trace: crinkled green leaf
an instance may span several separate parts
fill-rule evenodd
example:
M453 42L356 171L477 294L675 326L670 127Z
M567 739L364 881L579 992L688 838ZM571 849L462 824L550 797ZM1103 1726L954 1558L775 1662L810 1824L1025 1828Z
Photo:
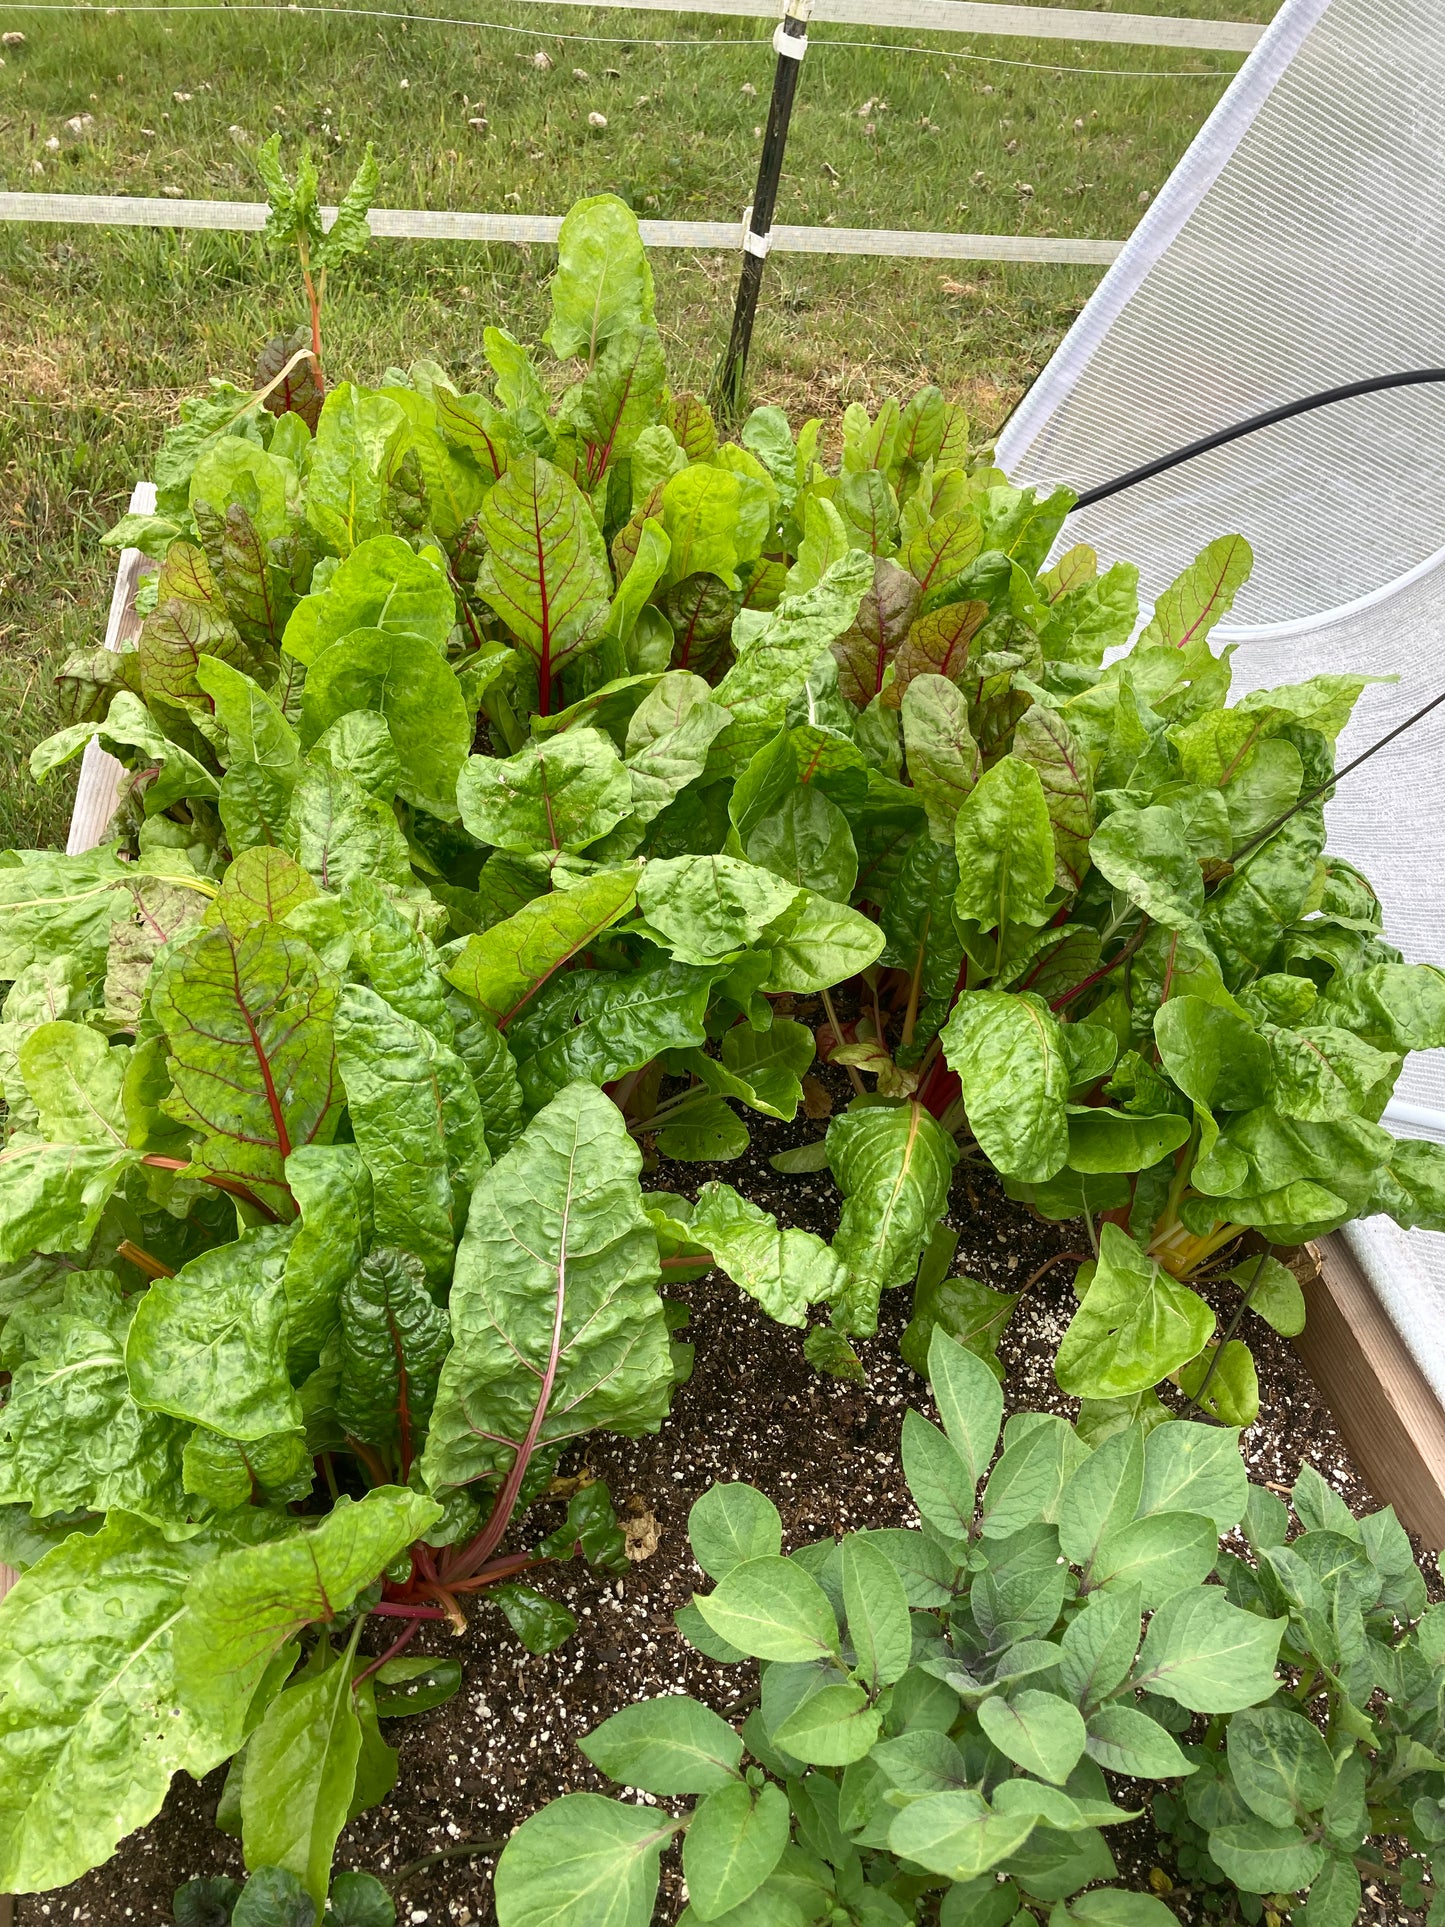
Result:
M536 666L543 715L550 709L549 686L569 662L598 639L608 614L613 586L602 536L578 487L559 469L536 455L517 456L487 495L478 518L488 547L477 581L480 592Z
M1056 867L1054 834L1039 769L1015 756L1006 756L986 771L960 805L953 829L960 881L955 897L956 913L989 929L1018 925L1038 926L1047 920L1046 900L1053 888Z
M609 833L632 809L631 779L609 738L596 729L573 728L560 735L531 742L512 758L471 757L462 769L457 801L466 827L480 842L519 852L552 849L579 852Z
M629 868L600 872L567 889L553 891L534 900L484 932L470 936L445 971L446 979L473 1001L493 1024L503 1029L554 972L626 913L634 901L639 872Z
M1147 1257L1118 1225L1103 1225L1099 1260L1082 1302L1066 1332L1055 1361L1055 1375L1062 1389L1074 1396L1100 1398L1123 1396L1151 1387L1200 1352L1214 1327L1214 1314L1198 1294L1169 1277L1157 1262Z
M511 1151L482 1176L474 1192L450 1292L454 1348L443 1367L423 1469L428 1484L437 1490L508 1470L524 1442L557 1443L600 1425L629 1436L655 1429L667 1410L675 1380L665 1318L656 1292L657 1246L637 1182L641 1158L616 1107L591 1084L572 1083L533 1120Z
M543 339L561 361L579 355L592 362L600 345L620 330L651 322L653 314L653 284L635 213L615 195L602 194L575 202L565 218L558 240L558 266L550 287L552 320Z
M455 819L457 783L471 742L471 722L458 678L443 657L414 637L376 627L350 630L318 657L308 672L302 696L301 741L307 750L346 713L359 710L378 712L386 721L399 762L399 794L406 800L442 819Z
M1164 646L1181 649L1203 639L1233 606L1234 598L1253 570L1253 553L1243 536L1223 536L1208 545L1156 602L1151 619L1140 637L1137 647Z
M827 1133L828 1160L844 1199L832 1252L847 1268L847 1283L832 1299L833 1321L850 1335L869 1336L876 1328L880 1292L905 1283L914 1275L921 1254L945 1208L957 1147L922 1106L909 1105L869 1108L834 1116Z
M296 1147L329 1139L341 1104L331 1031L337 991L306 944L272 924L259 924L238 940L222 927L205 934L166 967L152 991L152 1008L168 1040L175 1093L162 1108L202 1134L191 1159L194 1170L247 1187L278 1216L294 1211L284 1176L285 1161Z
M346 1612L360 1593L440 1516L441 1508L423 1495L395 1487L377 1487L356 1503L343 1497L321 1525L276 1540L223 1553L197 1573L186 1597L186 1611L176 1636L176 1680L195 1716L213 1725L218 1736L216 1758L224 1758L240 1745L251 1695L272 1659L308 1625L325 1623Z
M242 1840L250 1867L280 1867L298 1877L316 1908L324 1905L336 1841L349 1815L362 1745L362 1728L352 1690L352 1666L338 1660L319 1674L307 1674L278 1694L248 1742L241 1791Z
M392 534L381 534L362 542L347 555L322 589L302 599L287 622L283 644L288 655L309 666L337 640L356 629L391 631L424 639L442 652L456 619L455 596L434 551L419 555L407 542Z
M391 1447L404 1437L409 1450L416 1448L430 1412L440 1369L451 1342L450 1321L428 1292L422 1263L410 1253L383 1246L370 1251L340 1294L340 1377L336 1395L336 1412L344 1431L368 1444Z
M141 1299L126 1340L126 1370L137 1402L236 1439L256 1439L302 1427L302 1415L286 1372L287 1306L284 1278L290 1229L266 1226L245 1232L238 1241L200 1253L171 1278L157 1280Z
M805 1326L808 1304L833 1298L843 1287L846 1274L842 1260L815 1234L798 1228L780 1229L775 1218L725 1184L712 1181L701 1189L689 1226L692 1237L711 1251L715 1263L778 1322L796 1327Z
M404 415L395 401L378 393L370 393L346 382L328 391L316 428L307 487L307 520L328 552L344 559L368 539L388 532L386 469L389 453L404 429Z
M66 1885L111 1855L122 1836L154 1817L178 1768L201 1776L232 1750L173 1676L173 1646L185 1609L186 1587L206 1555L186 1544L168 1544L157 1530L118 1510L97 1534L71 1536L26 1573L0 1605L0 1694L6 1709L0 1744L0 1880L12 1893L32 1893Z
M343 989L336 1010L336 1049L352 1130L372 1180L374 1228L379 1241L415 1253L431 1276L444 1278L450 1266L457 1232L472 1185L489 1160L475 1086L462 1060L428 1030L391 1007L373 991L351 983Z
M970 1128L995 1167L1006 1175L1032 1184L1052 1178L1067 1162L1069 1153L1067 1098L1072 1080L1072 1066L1062 1025L1040 996L987 990L967 992L959 998L942 1034L945 1059L959 1076Z

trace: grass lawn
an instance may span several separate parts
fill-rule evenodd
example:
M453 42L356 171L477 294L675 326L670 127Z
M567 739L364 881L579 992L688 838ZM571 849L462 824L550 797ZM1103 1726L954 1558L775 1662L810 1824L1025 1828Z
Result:
M257 200L249 148L275 128L320 148L329 192L342 186L369 138L383 163L378 205L560 213L580 194L612 189L646 216L729 219L750 199L773 67L768 22L488 1L489 28L259 11L31 13L0 4L0 30L25 34L0 65L0 188ZM74 775L35 787L23 759L53 724L49 675L65 652L100 641L113 566L94 541L122 507L176 401L213 373L245 381L264 338L301 320L299 289L253 236L0 225L0 343L8 394L0 414L0 705L12 721L0 746L0 846L62 839ZM778 218L788 223L1123 238L1221 93L1240 57L1054 41L878 33L937 54L827 46L867 30L816 28L800 85ZM993 429L1041 366L1095 284L1100 270L773 256L749 369L754 398L829 414L934 380ZM426 353L482 383L481 328L493 319L531 337L544 325L548 249L383 241L337 286L329 306L328 369L373 381L388 364ZM658 309L676 386L705 386L727 336L738 257L657 252ZM1265 20L1278 0L1189 0L1197 17ZM1179 12L1169 0L1127 0L1130 11ZM560 37L656 34L630 45Z

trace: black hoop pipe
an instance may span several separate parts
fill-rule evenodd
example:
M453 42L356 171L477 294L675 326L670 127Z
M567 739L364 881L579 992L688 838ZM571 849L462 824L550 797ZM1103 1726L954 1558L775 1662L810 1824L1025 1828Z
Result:
M1445 368L1429 368L1373 377L1342 385L1292 401L1207 436L1082 493L1070 514L1095 504L1200 455L1262 429L1336 402L1391 389L1445 382Z

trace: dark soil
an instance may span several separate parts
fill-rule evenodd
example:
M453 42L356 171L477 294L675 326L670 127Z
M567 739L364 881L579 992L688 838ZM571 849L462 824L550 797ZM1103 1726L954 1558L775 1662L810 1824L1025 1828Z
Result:
M751 1668L718 1666L689 1648L671 1619L702 1579L686 1544L687 1511L714 1480L745 1479L771 1495L783 1516L786 1548L859 1527L917 1523L897 1458L902 1415L909 1404L932 1413L927 1387L900 1359L897 1340L910 1314L908 1290L886 1296L878 1336L857 1346L869 1378L866 1387L822 1378L803 1361L799 1332L777 1326L730 1285L705 1281L670 1292L690 1305L697 1364L658 1435L635 1440L596 1436L586 1446L585 1468L607 1480L623 1521L632 1520L640 1552L656 1537L655 1548L618 1580L573 1563L539 1580L577 1615L577 1635L550 1657L528 1656L496 1612L481 1607L463 1639L430 1627L411 1649L461 1657L466 1683L450 1706L388 1727L401 1755L400 1781L389 1803L363 1816L342 1835L336 1864L372 1870L396 1891L400 1922L455 1927L491 1922L491 1852L469 1854L466 1843L500 1840L524 1817L562 1791L606 1786L574 1742L621 1705L659 1693L689 1691L725 1712L752 1684ZM54 1923L167 1923L172 1890L194 1874L241 1871L240 1844L213 1827L223 1772L197 1784L179 1777L158 1819L126 1840L110 1863L62 1891L17 1902L17 1927ZM1250 1313L1245 1331L1259 1366L1262 1417L1243 1442L1252 1477L1287 1489L1306 1459L1355 1510L1375 1505L1293 1349ZM961 1233L955 1269L1008 1290L1056 1253L1076 1247L1080 1227L1043 1225L1006 1200L986 1169L960 1165L948 1220ZM800 1117L792 1127L750 1116L751 1152L725 1167L661 1164L646 1183L691 1194L709 1177L721 1176L787 1222L832 1235L838 1197L828 1176L779 1177L766 1162L777 1150L821 1135L825 1124ZM1070 1264L1059 1264L1028 1295L1002 1345L1009 1409L1077 1410L1054 1385L1050 1363L1073 1307ZM1123 1885L1161 1888L1174 1863L1147 1819L1109 1832ZM1417 1927L1420 1918L1370 1889L1364 1918L1383 1927ZM681 1903L671 1874L656 1919L673 1922ZM1183 1923L1201 1919L1186 1889L1167 1895ZM839 1073L825 1070L821 1080L840 1104L848 1093ZM1434 1557L1421 1560L1434 1593L1440 1578Z

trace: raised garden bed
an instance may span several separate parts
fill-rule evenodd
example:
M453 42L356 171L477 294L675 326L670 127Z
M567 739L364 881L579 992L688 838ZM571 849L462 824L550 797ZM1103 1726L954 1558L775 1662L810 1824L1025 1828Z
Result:
M299 244L313 327L266 352L258 385L189 403L156 459L157 492L112 533L160 561L135 648L76 657L62 672L76 720L34 752L36 774L86 756L72 853L22 852L4 866L5 1030L3 1540L26 1573L0 1612L0 1871L32 1920L158 1907L174 1874L181 1927L390 1927L389 1878L412 1917L484 1907L485 1854L404 1867L526 1816L495 1874L500 1927L644 1924L663 1842L686 1833L687 1916L735 1927L1003 1927L1007 1915L1118 1927L1283 1914L1309 1888L1308 1927L1342 1927L1391 1882L1422 1907L1445 1860L1445 1627L1398 1521L1367 1500L1284 1337L1301 1331L1313 1239L1361 1214L1445 1227L1445 1150L1396 1141L1376 1123L1406 1052L1445 1043L1445 973L1399 960L1366 878L1325 852L1322 799L1361 679L1340 674L1226 703L1229 670L1207 639L1251 565L1240 538L1215 541L1138 626L1135 572L1077 547L1046 563L1075 497L1012 489L937 391L843 419L840 454L763 408L728 442L698 398L669 394L636 222L604 196L565 225L548 346L583 372L557 405L520 344L488 331L495 395L460 395L432 363L325 390L316 269L364 243L364 176L323 239L311 174L289 183L266 150L274 235ZM251 1869L245 1893L214 1870L234 1849L189 1827L210 1803ZM576 1748L651 1805L599 1800ZM683 1903L670 1858L658 1919Z

